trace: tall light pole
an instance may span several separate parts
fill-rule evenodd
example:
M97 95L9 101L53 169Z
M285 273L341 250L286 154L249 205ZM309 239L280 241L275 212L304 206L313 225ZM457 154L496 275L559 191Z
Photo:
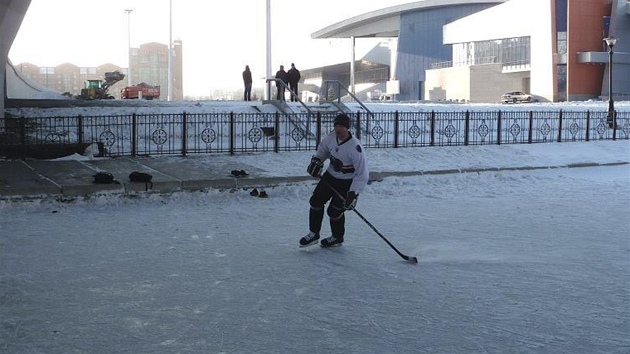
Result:
M134 9L126 9L124 10L127 14L127 20L128 24L127 28L128 34L128 69L127 74L128 82L128 86L132 86L131 71L131 42L130 37L131 39L130 32L130 15L133 10Z
M610 128L616 129L616 116L614 108L613 90L613 86L612 82L613 78L612 74L613 68L613 47L616 45L617 38L608 36L610 37L604 38L604 40L608 47L609 73L609 102L607 116L607 122Z
M168 55L168 93L167 100L170 101L173 99L173 87L172 83L173 79L173 61L172 30L172 0L169 0L169 32Z
M268 79L272 78L272 74L271 59L272 61L271 52L271 9L270 0L266 0L266 78L264 79ZM267 100L271 99L271 83L265 82L265 94Z

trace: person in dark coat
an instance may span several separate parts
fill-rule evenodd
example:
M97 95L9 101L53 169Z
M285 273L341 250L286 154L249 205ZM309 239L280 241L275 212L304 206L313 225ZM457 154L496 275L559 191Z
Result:
M247 101L251 101L252 78L252 74L248 65L246 65L244 70L242 74L244 85L244 100Z
M284 101L285 99L284 94L286 85L288 85L288 73L284 70L284 66L280 64L280 70L276 73L275 77L276 79L280 79L284 84L280 83L281 82L276 82L277 90L277 99L280 100Z
M295 68L295 64L293 62L291 65L291 70L290 68L287 74L288 74L289 87L291 91L295 93L295 95L291 94L291 101L298 101L298 84L301 78L299 70Z

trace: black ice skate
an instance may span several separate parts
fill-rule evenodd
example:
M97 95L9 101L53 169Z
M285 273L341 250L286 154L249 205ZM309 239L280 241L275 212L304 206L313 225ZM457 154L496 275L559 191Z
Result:
M324 248L334 247L341 246L343 242L343 238L339 238L334 236L330 236L322 240L320 245Z
M302 237L299 241L300 245L300 247L306 247L317 243L319 239L319 234L313 233L315 232L309 232L306 236Z

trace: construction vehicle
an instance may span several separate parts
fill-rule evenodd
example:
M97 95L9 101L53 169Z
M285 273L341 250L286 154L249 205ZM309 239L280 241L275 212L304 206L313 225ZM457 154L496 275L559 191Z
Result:
M113 99L114 97L108 94L108 91L111 86L125 78L125 75L119 71L115 71L111 72L105 72L105 80L85 80L85 88L82 89L80 94L77 98L88 100L97 99Z
M160 94L160 86L152 86L143 82L139 84L134 86L128 86L123 88L120 95L121 99L143 99L150 100L159 98Z

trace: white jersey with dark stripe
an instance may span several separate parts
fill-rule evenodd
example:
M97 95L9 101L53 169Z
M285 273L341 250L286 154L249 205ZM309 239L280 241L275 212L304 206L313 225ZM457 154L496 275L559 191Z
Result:
M330 159L327 171L329 174L338 179L349 180L353 180L350 190L358 194L366 187L369 177L368 167L363 148L360 141L351 134L349 139L344 142L339 142L334 132L331 133L324 137L319 145L315 155L323 161Z

